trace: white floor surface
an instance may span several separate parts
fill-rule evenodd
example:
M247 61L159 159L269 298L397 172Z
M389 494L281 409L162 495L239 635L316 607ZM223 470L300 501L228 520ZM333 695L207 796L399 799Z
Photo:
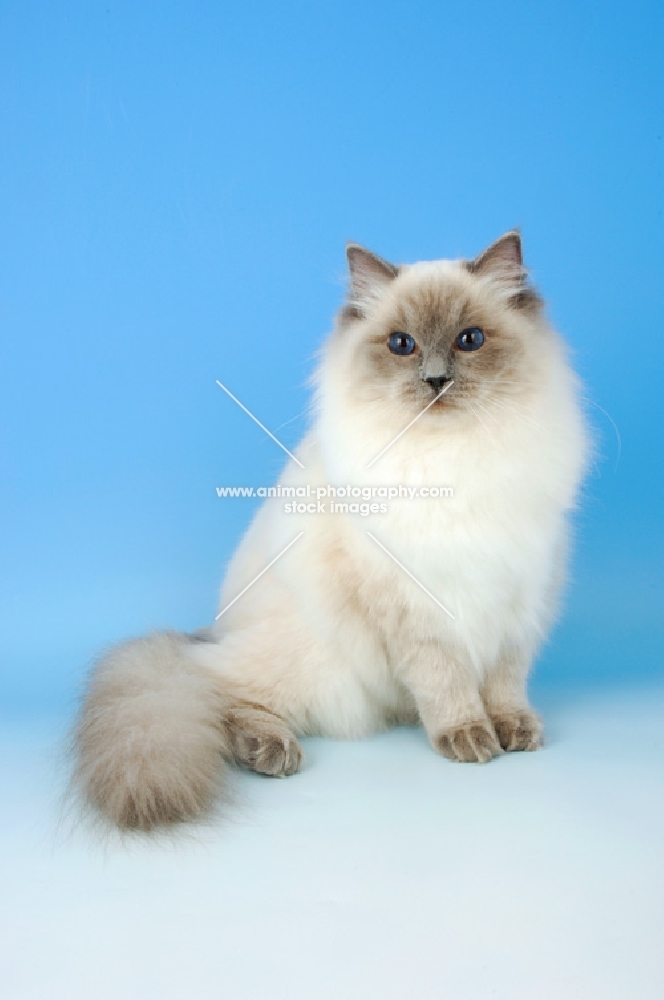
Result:
M664 996L664 687L652 685L629 691L548 694L540 698L550 737L545 751L509 755L484 766L452 764L432 753L421 731L401 730L353 744L306 740L307 763L302 774L282 781L238 773L233 780L235 802L210 823L161 839L105 837L61 813L62 768L57 745L58 719L3 720L1 790L0 996L5 1000L300 1000L467 1000L662 1000Z

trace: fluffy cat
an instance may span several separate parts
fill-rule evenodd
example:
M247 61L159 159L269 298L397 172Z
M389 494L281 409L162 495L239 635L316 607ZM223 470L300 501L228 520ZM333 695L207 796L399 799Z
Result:
M527 701L526 680L533 657L552 621L565 568L568 520L586 464L587 438L576 385L562 341L546 320L540 298L526 280L519 233L512 230L471 261L437 261L397 267L355 244L348 247L350 293L324 351L316 378L315 420L296 453L304 469L289 461L281 485L453 486L454 497L390 500L387 512L368 518L349 513L286 514L282 498L269 498L255 516L228 569L219 606L223 609L293 541L292 545L210 628L199 634L160 633L120 645L100 661L91 675L76 732L76 777L86 799L120 826L141 829L197 817L212 803L227 760L276 777L295 773L303 760L297 736L359 737L399 723L422 723L434 749L454 762L484 762L506 751L538 749L543 726Z

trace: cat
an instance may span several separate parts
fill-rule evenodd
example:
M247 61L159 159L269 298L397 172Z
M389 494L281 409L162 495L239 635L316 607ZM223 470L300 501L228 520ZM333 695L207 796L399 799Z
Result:
M271 776L297 773L304 759L298 736L361 737L398 724L423 724L433 749L455 762L486 762L508 751L537 749L542 744L542 723L529 704L526 687L530 665L554 618L567 560L568 523L588 461L588 436L579 401L579 387L563 342L545 317L543 302L527 278L518 230L504 234L473 260L443 260L396 266L357 244L348 245L349 290L316 372L312 425L281 477L282 486L330 484L360 486L453 486L453 496L391 499L386 511L368 519L351 512L286 513L283 498L272 497L260 508L230 564L222 590L221 613L212 628L190 635L167 631L124 643L102 658L89 677L75 733L75 779L84 799L121 828L147 829L198 817L210 809L229 762Z

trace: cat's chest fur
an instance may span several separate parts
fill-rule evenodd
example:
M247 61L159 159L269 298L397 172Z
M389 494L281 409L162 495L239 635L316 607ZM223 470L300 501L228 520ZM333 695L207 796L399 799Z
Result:
M483 551L489 560L492 551L514 543L523 549L541 545L541 533L548 523L555 522L572 503L578 464L577 450L573 445L574 429L558 414L548 414L545 407L532 407L531 412L513 413L487 412L482 422L473 415L449 425L444 422L415 425L390 444L392 428L354 414L336 420L333 436L323 421L316 435L321 464L332 483L348 483L378 492L386 487L399 490L399 496L386 498L387 511L367 518L366 529L392 536L404 552L410 547L415 552L425 544L432 553ZM371 460L387 443L387 451L376 461ZM422 495L433 490L438 496Z
M463 636L464 643L475 651L477 662L495 657L502 643L531 629L541 618L549 580L554 576L564 537L564 511L571 502L578 458L570 440L575 430L559 418L547 419L546 407L522 416L491 414L483 423L472 418L449 429L432 425L410 428L370 468L371 458L388 442L391 429L353 414L335 421L333 436L326 438L326 424L319 428L315 449L319 454L321 470L331 483L348 482L361 487L401 487L419 492L417 496L386 499L387 511L366 517L355 515L338 527L349 538L377 611L384 593L385 619L389 622L391 597L396 592L408 615L418 615L434 630L439 623L444 634ZM443 497L421 497L420 490L432 487L452 491ZM454 616L446 616L422 588L437 597ZM386 584L375 586L383 573Z

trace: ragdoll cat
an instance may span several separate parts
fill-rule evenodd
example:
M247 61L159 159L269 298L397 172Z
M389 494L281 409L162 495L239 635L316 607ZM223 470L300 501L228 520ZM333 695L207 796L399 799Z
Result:
M289 461L281 485L452 486L453 497L390 500L387 511L368 518L352 513L286 513L283 498L269 498L259 511L232 560L222 592L221 609L234 602L210 629L192 636L165 631L121 645L102 659L91 675L76 733L76 779L86 799L122 827L141 828L198 817L213 801L227 760L276 777L295 773L303 760L297 736L360 737L396 724L423 724L434 749L454 762L485 762L505 751L538 749L543 726L527 700L526 681L532 658L550 626L565 570L567 522L587 460L586 432L564 346L543 315L542 301L526 280L519 233L512 230L471 261L437 261L397 267L357 245L348 246L350 293L323 353L316 379L315 420L296 453L304 469Z

